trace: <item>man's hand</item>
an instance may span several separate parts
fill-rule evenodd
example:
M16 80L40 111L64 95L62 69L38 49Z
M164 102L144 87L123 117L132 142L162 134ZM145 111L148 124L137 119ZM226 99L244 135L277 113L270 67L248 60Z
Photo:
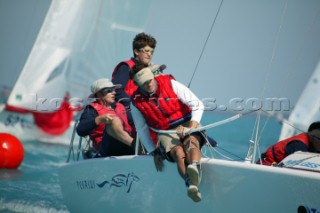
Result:
M191 120L190 122L189 120L188 127L189 128L191 129L199 127L199 123L196 121Z
M186 136L187 132L191 130L192 129L197 128L199 125L200 124L196 121L191 120L191 122L190 120L186 127L182 126L183 125L178 126L178 128L176 130L177 134L180 138L184 138Z
M181 125L176 129L176 132L179 137L179 138L183 138L187 135L186 134L190 129L185 127Z
M105 114L101 115L95 118L97 119L95 120L97 125L98 125L102 124L100 123L111 124L113 120L113 116L109 114Z

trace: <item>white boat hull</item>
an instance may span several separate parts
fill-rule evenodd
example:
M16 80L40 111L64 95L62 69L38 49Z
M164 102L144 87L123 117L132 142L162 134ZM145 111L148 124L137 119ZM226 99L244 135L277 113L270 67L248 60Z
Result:
M35 140L48 143L53 143L58 144L69 145L71 138L74 126L74 121L71 122L70 126L63 134L59 135L51 135L46 133L39 128L37 126L34 122L33 115L30 113L20 113L8 111L4 109L4 105L2 103L0 106L0 132L8 133L14 135L22 141L33 141ZM76 139L77 141L79 137L75 134Z
M151 212L155 213L176 212L244 212L260 213L293 212L298 212L298 208L314 212L320 212L320 173L301 171L283 168L270 167L239 162L204 158L202 162L203 174L202 181L199 187L202 195L202 202L194 203L187 195L187 189L177 171L175 164L165 161L165 171L157 172L154 166L152 156L123 156L118 157L87 160L69 164L64 166L59 169L60 184L65 202L70 212Z

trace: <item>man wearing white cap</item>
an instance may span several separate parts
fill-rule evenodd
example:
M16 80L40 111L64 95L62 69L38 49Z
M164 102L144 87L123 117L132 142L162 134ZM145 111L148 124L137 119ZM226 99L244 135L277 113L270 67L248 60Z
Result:
M188 188L187 194L193 201L198 202L201 200L201 195L198 189L201 177L200 161L201 159L201 148L206 141L206 136L204 132L196 132L186 135L185 133L190 129L198 127L203 113L204 107L202 102L186 87L168 75L162 75L154 76L150 68L143 64L137 63L132 69L130 76L138 87L131 97L132 101L131 106L133 119L140 138L148 153L154 155L155 165L158 171L162 171L163 167L162 159L159 154L160 147L166 159L172 162L176 162L180 176L185 180ZM157 138L160 143L155 146L152 142L149 131L149 127L160 130L176 130L177 134L171 134L157 133Z
M80 121L77 127L77 133L81 136L85 136L89 135L93 143L93 146L101 157L111 156L130 155L134 154L134 138L131 137L131 128L128 122L125 109L123 105L119 103L115 103L115 89L122 86L118 84L114 85L109 79L103 78L92 83L91 88L91 98L96 98L96 100L87 106L81 116Z

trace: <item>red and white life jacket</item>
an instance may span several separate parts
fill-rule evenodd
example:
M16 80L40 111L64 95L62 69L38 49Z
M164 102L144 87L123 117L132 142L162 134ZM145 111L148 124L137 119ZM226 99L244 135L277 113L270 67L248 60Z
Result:
M297 140L303 142L309 149L309 143L308 136L306 133L302 133L302 134L297 135L284 140L280 141L272 146L270 146L267 150L265 154L266 156L264 160L265 162L262 164L269 165L270 165L274 163L278 163L282 161L286 156L285 150L287 145L291 142Z
M120 119L122 122L125 131L131 134L131 127L128 122L125 107L120 103L116 103L116 105L115 109L110 108L103 105L97 102L90 103L90 104L97 112L99 116L105 114L117 115ZM93 146L98 150L100 149L101 141L102 141L103 133L105 128L105 124L101 122L101 124L97 126L94 130L92 134L90 134L90 138L93 142Z
M124 91L130 96L132 95L134 91L138 88L134 83L135 82L131 79L129 79L126 86L125 85ZM112 75L112 79L114 78L114 74L117 72L118 72L120 66L124 64L127 64L131 70L132 68L135 64L135 62L131 59L129 60L123 61L118 64L115 68Z
M153 128L158 129L166 130L171 128L173 124L182 119L191 115L191 108L179 100L172 87L171 82L172 76L168 75L160 75L155 77L158 85L157 89L155 93L151 95L146 95L140 92L140 90L136 90L132 97L132 102L143 115L148 125Z

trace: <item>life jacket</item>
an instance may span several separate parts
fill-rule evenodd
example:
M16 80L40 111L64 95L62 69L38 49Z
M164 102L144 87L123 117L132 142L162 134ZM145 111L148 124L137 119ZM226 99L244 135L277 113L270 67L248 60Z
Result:
M134 91L138 88L136 84L135 86L133 79L130 79L129 77L129 79L126 86L125 85L124 91L130 96L132 95ZM134 60L130 59L130 60L123 61L118 64L115 68L112 75L112 79L114 78L114 74L117 72L118 72L119 67L122 65L127 64L129 67L131 71L132 68L135 64Z
M120 119L122 122L125 131L131 134L131 127L129 124L127 119L125 107L121 104L120 103L116 103L116 105L115 109L112 109L104 106L97 102L93 102L89 104L96 110L99 116L105 114L117 115ZM100 150L100 147L105 127L105 123L100 123L102 124L98 125L90 135L90 139L93 141L93 145L96 150Z
M155 77L158 85L156 92L154 94L150 95L143 94L140 89L136 90L132 97L132 102L143 115L148 125L156 129L166 130L174 127L184 122L185 119L190 119L191 115L191 108L179 100L172 87L171 82L172 76L168 75L160 75Z
M302 133L302 134L297 135L284 140L280 141L272 146L268 148L265 154L265 158L263 164L266 165L270 165L274 163L278 163L282 161L286 156L285 150L287 145L291 142L297 140L303 142L309 149L309 143L308 136L306 133Z

